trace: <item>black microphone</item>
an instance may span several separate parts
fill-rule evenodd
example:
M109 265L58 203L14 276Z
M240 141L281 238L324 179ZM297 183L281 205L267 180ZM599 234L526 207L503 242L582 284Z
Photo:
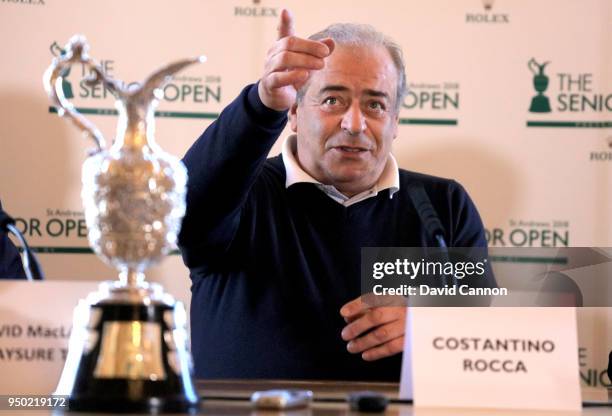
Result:
M0 206L0 230L12 233L19 240L24 252L24 256L21 256L24 271L28 280L43 280L44 276L39 263L34 254L30 248L21 232L15 227L15 220L6 213Z
M413 182L408 186L408 190L410 198L425 229L430 240L437 242L438 246L443 248L447 247L444 236L445 232L444 228L421 182Z
M439 247L443 249L443 253L447 259L449 259L445 237L445 230L421 182L413 182L408 187L409 196L426 231L430 241L435 241ZM452 286L457 286L457 280L453 273L450 277L451 279ZM443 282L444 286L447 282Z

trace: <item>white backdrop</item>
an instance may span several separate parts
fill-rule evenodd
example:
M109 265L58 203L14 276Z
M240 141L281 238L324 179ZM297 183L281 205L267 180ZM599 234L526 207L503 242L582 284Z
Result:
M385 0L377 2L351 0L321 1L229 0L127 1L17 0L0 2L0 197L7 211L17 217L32 246L43 252L39 256L48 279L111 279L115 274L88 251L80 197L80 167L90 146L71 125L51 112L41 82L42 73L72 34L82 33L90 40L91 54L112 75L127 82L137 81L162 64L178 58L206 54L209 62L183 71L166 90L166 99L160 104L156 139L165 150L179 156L246 84L258 79L267 49L273 42L281 7L289 7L295 15L297 34L305 36L337 21L368 22L397 40L404 48L410 92L401 111L402 125L393 150L402 168L458 179L468 190L478 206L494 246L612 246L612 60L612 2L608 0L514 0ZM581 330L583 383L597 386L601 377L587 376L588 372L602 373L605 340L612 347L612 325L601 311L591 311ZM110 141L115 133L116 117L106 114L114 102L100 87L93 89L82 85L82 68L74 67L68 78L76 106L97 113L89 116ZM189 294L188 274L179 256L174 254L147 274L188 304ZM550 104L550 113L529 112L535 94L534 73L527 65L532 58L542 66L549 85L543 93Z

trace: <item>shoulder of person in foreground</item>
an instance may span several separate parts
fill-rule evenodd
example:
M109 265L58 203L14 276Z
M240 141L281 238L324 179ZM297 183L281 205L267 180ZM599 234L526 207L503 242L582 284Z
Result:
M0 229L0 279L24 279L26 278L21 259L21 257L18 250L2 229ZM0 211L2 211L2 205L0 200Z

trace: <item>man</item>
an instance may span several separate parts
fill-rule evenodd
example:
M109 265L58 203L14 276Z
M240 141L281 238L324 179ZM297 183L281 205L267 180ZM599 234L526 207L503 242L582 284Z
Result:
M187 210L180 237L183 258L192 275L191 328L196 377L209 378L288 378L354 380L399 380L406 310L398 307L368 307L360 298L360 250L369 246L431 246L406 192L409 183L422 181L447 230L446 240L453 246L486 246L481 220L465 191L452 181L399 170L390 150L398 129L399 109L406 83L400 48L367 25L334 25L306 40L294 36L292 16L283 10L279 27L279 38L267 54L264 74L257 84L248 86L191 147L184 159L189 171ZM281 156L266 160L267 155L288 120L295 135L286 139Z

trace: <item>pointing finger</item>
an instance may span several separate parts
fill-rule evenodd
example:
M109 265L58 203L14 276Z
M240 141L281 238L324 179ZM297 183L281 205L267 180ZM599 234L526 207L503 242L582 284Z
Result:
M278 27L278 40L288 36L292 36L294 33L293 17L290 11L284 8L281 13L280 19Z

